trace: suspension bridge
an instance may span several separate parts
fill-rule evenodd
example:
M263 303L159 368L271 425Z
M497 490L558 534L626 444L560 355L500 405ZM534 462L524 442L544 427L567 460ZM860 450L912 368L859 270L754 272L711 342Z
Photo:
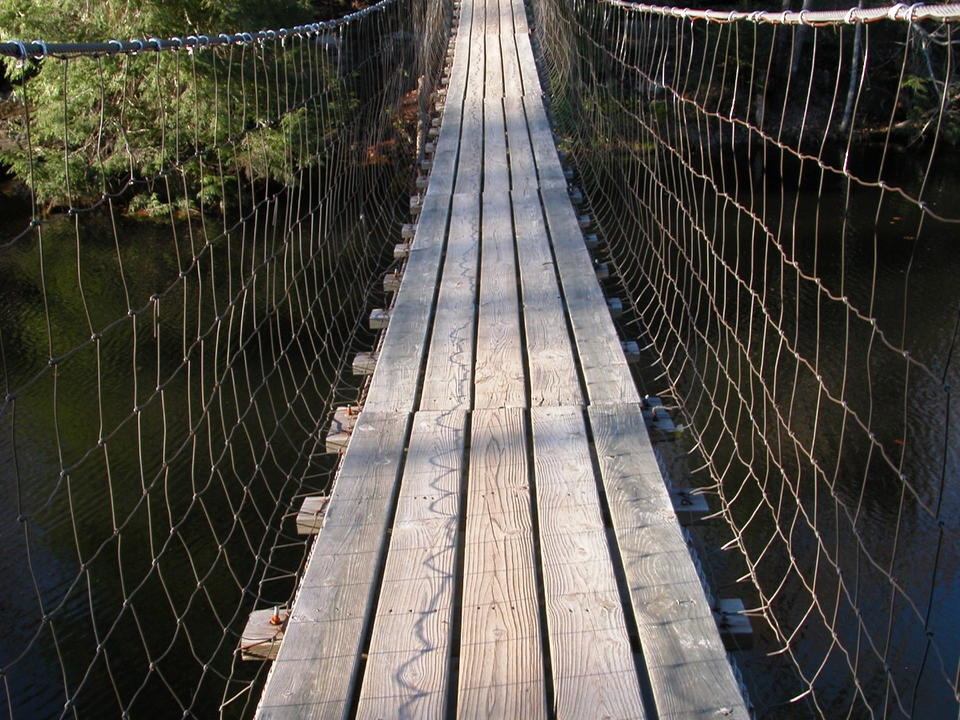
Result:
M0 78L0 155L12 174L0 224L0 533L7 549L0 605L18 620L0 634L2 698L8 717L442 717L643 718L956 717L960 703L960 639L952 622L957 606L958 449L950 392L960 320L951 162L957 154L956 7L919 5L804 12L721 11L574 0L385 0L339 19L272 30L86 43L0 40L6 75Z

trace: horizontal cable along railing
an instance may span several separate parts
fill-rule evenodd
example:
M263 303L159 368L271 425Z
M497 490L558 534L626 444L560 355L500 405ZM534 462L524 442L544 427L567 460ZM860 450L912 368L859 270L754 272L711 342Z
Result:
M96 43L0 42L9 89L0 98L0 155L7 177L0 215L0 532L4 549L2 605L6 615L0 643L0 705L10 717L248 717L257 703L266 665L240 662L237 645L251 609L289 604L307 549L291 518L303 496L328 489L336 461L318 436L337 401L356 401L359 386L349 373L351 352L374 338L361 324L379 271L392 261L390 238L399 235L413 178L418 124L439 74L450 26L450 3L421 0L387 0L341 19L286 30Z
M759 717L957 717L960 635L957 631L960 504L960 441L950 387L958 381L956 346L960 308L960 254L956 253L959 123L956 39L960 8L954 5L843 9L831 12L733 12L633 5L615 0L534 0L536 32L561 144L576 167L634 315L631 321L650 364L644 374L651 391L672 395L685 417L685 442L705 490L716 494L729 543L740 555L721 564L716 583L748 595L747 608L765 621L758 652L739 656Z

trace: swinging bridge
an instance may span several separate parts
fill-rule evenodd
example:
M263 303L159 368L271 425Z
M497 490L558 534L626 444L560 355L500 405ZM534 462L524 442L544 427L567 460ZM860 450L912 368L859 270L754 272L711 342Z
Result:
M695 10L602 0L385 0L333 21L260 32L85 43L0 41L9 62L0 109L0 153L23 188L0 226L0 498L7 587L0 600L18 620L0 644L3 707L14 717L541 718L955 717L959 706L960 640L953 628L960 514L956 420L950 397L960 319L950 163L956 138L956 6L904 6L796 13Z

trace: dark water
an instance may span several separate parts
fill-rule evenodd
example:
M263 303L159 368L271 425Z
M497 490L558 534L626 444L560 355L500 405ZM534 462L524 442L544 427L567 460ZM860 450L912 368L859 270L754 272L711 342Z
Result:
M302 495L325 488L331 478L333 459L315 453L319 429L334 401L357 391L345 363L351 348L368 342L359 320L387 245L357 222L359 209L325 217L329 233L322 243L314 226L291 230L279 202L236 231L223 236L222 219L193 217L170 224L101 213L52 222L0 251L0 390L14 394L0 409L0 577L2 704L15 717L210 717L248 713L267 665L239 662L233 653L250 609L288 602L306 549L289 516ZM23 207L7 205L0 237L9 238L29 221ZM205 238L219 238L202 253Z
M580 164L585 186L594 185L594 206L619 269L621 290L637 302L638 315L624 327L651 344L650 366L641 373L648 392L674 391L697 432L661 449L669 471L681 484L721 482L732 525L720 520L696 531L719 596L743 596L749 608L760 604L740 555L717 549L738 535L781 635L757 617L757 650L736 653L760 717L881 717L955 718L960 631L955 619L960 611L960 451L956 407L945 388L960 382L955 333L960 305L960 252L957 247L957 225L922 216L915 203L894 193L861 187L777 153L713 157L710 188L661 168L661 180L677 192L710 242L682 228L672 200L660 198L658 223L645 220L639 199L653 197L638 163L647 158L584 157ZM960 218L954 197L960 182L958 163L947 159L932 167L923 197L936 213ZM927 171L923 152L890 148L886 180L915 195ZM863 147L849 158L851 173L863 178L875 177L882 148ZM810 687L796 678L795 666L813 684L813 692L793 701ZM650 224L648 243L630 215ZM713 470L690 476L709 459ZM604 178L616 166L616 184ZM857 426L854 411L868 429Z

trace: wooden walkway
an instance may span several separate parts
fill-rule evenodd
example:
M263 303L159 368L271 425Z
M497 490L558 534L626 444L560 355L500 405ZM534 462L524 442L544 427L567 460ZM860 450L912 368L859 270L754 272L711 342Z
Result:
M638 395L570 200L545 111L521 0L463 0L444 114L422 212L363 411L356 425L257 714L266 718L747 718L745 708L650 445Z

